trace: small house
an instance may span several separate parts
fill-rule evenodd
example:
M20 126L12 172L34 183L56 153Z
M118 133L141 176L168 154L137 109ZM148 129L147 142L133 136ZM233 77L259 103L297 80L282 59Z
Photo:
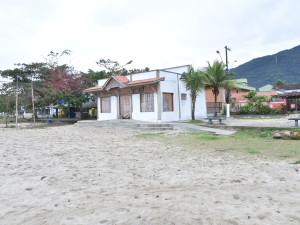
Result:
M85 93L93 94L97 100L97 120L130 119L143 121L156 122L191 120L191 101L190 92L185 87L184 83L180 79L182 74L189 71L190 65L182 66L144 72L124 76L120 75L114 75L106 79L102 79L98 81L98 86L84 90ZM195 110L195 117L199 119L206 117L206 111L205 90L198 93Z

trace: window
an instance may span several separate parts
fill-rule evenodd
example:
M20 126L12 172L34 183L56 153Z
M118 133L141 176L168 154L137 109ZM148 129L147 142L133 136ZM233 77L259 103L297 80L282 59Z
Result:
M181 93L181 100L187 100L187 94L183 93Z
M173 93L163 93L163 111L166 112L170 111L174 111L173 104Z
M101 113L111 113L111 98L109 97L102 97L101 100Z
M154 94L141 94L140 97L140 111L143 112L154 112Z

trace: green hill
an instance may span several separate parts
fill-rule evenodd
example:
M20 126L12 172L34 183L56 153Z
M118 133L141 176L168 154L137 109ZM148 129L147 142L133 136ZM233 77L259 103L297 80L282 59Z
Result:
M235 72L238 74L237 78L248 78L248 86L253 86L257 88L261 87L267 84L274 84L276 80L280 79L285 81L289 84L300 83L300 45L288 50L281 51L275 54L262 57L256 58L233 69L231 69L231 72Z

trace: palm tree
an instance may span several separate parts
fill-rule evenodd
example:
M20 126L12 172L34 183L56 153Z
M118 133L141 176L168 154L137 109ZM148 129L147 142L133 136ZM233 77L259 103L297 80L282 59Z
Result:
M192 120L195 120L195 105L197 96L199 91L205 87L205 80L203 75L202 72L198 71L195 71L193 67L191 67L188 73L183 73L183 74L180 79L184 82L185 86L186 89L190 91L190 94L192 102Z
M204 76L208 84L210 84L212 88L212 90L214 97L214 112L215 110L214 116L217 116L217 97L220 93L220 89L228 89L237 87L235 81L231 80L229 80L237 75L234 73L226 73L225 69L225 65L222 62L218 61L213 61L215 62L211 65L208 61L208 67L206 67L204 72Z
M275 81L275 85L277 86L281 85L285 85L286 83L286 81L278 79L278 80Z

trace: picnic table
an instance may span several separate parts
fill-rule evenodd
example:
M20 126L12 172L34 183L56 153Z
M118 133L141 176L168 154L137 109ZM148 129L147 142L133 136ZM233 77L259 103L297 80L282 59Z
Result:
M298 127L298 120L300 120L300 118L290 118L287 120L295 120L295 127L299 128Z
M205 118L207 119L209 124L213 124L213 120L218 120L220 125L221 123L222 125L222 120L225 120L227 118L223 117L207 117L209 118Z

